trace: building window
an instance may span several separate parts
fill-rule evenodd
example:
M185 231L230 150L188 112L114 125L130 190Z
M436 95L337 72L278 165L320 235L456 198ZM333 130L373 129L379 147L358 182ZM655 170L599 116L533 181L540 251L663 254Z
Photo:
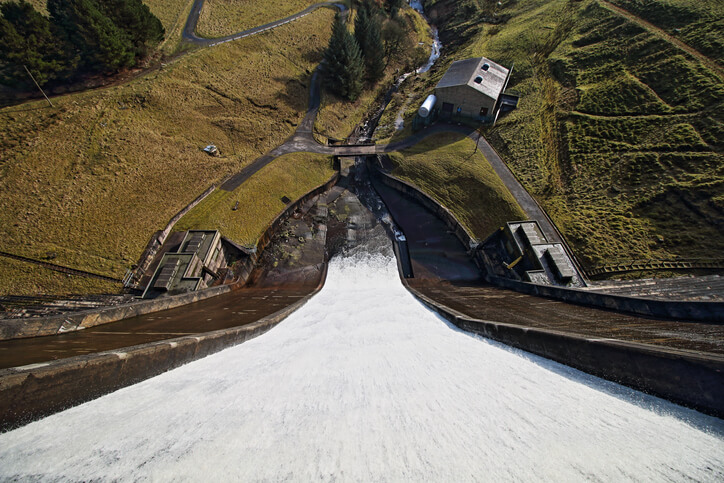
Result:
M483 79L482 76L477 76L474 80L475 83L477 84L481 84Z

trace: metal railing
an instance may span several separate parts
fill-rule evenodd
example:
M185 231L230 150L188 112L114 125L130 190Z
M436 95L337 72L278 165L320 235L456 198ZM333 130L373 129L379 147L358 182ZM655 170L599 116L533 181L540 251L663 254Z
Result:
M609 265L592 268L586 271L589 276L594 276L604 274L649 270L671 270L694 269L724 269L724 259L703 259L705 258L693 259L678 258L676 259L644 259L628 260Z

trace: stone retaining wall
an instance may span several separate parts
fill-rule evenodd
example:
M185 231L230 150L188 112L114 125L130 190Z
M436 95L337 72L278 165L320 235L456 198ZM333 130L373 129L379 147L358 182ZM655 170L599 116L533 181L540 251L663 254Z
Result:
M238 277L234 283L205 289L178 295L162 297L115 306L52 316L24 319L0 319L0 340L5 340L52 335L88 328L137 316L156 312L189 304L225 293L243 286L249 279L261 254L285 220L309 200L329 189L337 182L339 175L338 171L324 184L312 190L287 206L267 227L257 243L255 250L237 266Z
M15 368L0 370L0 431L6 431L133 384L261 335L275 326L303 305L322 288L326 277L327 267L326 263L314 292L286 308L281 310L254 323L238 327L135 346L127 348Z
M637 343L607 339L588 338L568 333L481 320L468 317L427 297L412 288L402 279L409 291L423 303L461 329L471 332L564 364L594 375L701 411L719 417L724 417L724 356L713 354L704 354Z

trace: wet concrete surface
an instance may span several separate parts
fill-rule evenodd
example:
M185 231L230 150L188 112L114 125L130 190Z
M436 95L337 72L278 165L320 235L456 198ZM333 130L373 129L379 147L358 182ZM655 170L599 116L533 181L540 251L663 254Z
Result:
M384 228L372 213L360 201L350 187L350 175L351 159L343 170L344 174L338 185L305 203L295 214L285 221L261 257L249 286L193 304L70 333L45 337L0 341L0 369L15 367L124 348L137 345L247 325L287 307L315 291L322 277L329 252L352 249L359 244L365 244Z
M448 228L445 223L417 201L405 196L398 191L373 178L373 186L386 205L396 224L406 236L412 264L414 277L418 279L466 280L481 280L481 272L468 255L465 247L460 241Z
M4 341L0 342L0 369L45 362L70 357L117 349L147 343L249 324L288 306L312 292L317 284L318 279L312 283L291 284L284 287L245 288L186 306L137 317L84 330L60 335Z
M608 310L592 308L524 294L490 285L483 281L477 267L468 256L464 246L430 210L396 190L380 182L373 182L374 186L386 204L395 221L407 238L415 277L407 280L411 287L436 302L447 306L472 318L495 322L560 331L587 337L606 338L709 353L724 354L724 325L641 317Z
M617 312L564 303L550 299L523 294L480 283L454 283L446 281L437 281L410 279L409 283L411 287L439 303L447 306L470 317L488 321L561 331L586 337L613 339L709 353L724 354L724 325L672 320L664 320L633 316Z

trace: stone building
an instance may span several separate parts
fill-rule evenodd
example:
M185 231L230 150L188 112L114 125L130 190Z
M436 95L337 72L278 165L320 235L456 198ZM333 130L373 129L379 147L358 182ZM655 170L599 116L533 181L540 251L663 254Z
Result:
M177 248L164 253L143 294L143 298L151 298L166 294L179 293L198 290L208 287L219 277L218 271L227 266L228 258L227 249L222 242L222 237L218 231L208 230L190 230L182 234L183 238Z
M510 70L484 57L456 61L452 64L436 86L435 93L440 119L448 120L457 116L475 119L481 121L493 121L500 106L499 100L507 85L510 74Z

